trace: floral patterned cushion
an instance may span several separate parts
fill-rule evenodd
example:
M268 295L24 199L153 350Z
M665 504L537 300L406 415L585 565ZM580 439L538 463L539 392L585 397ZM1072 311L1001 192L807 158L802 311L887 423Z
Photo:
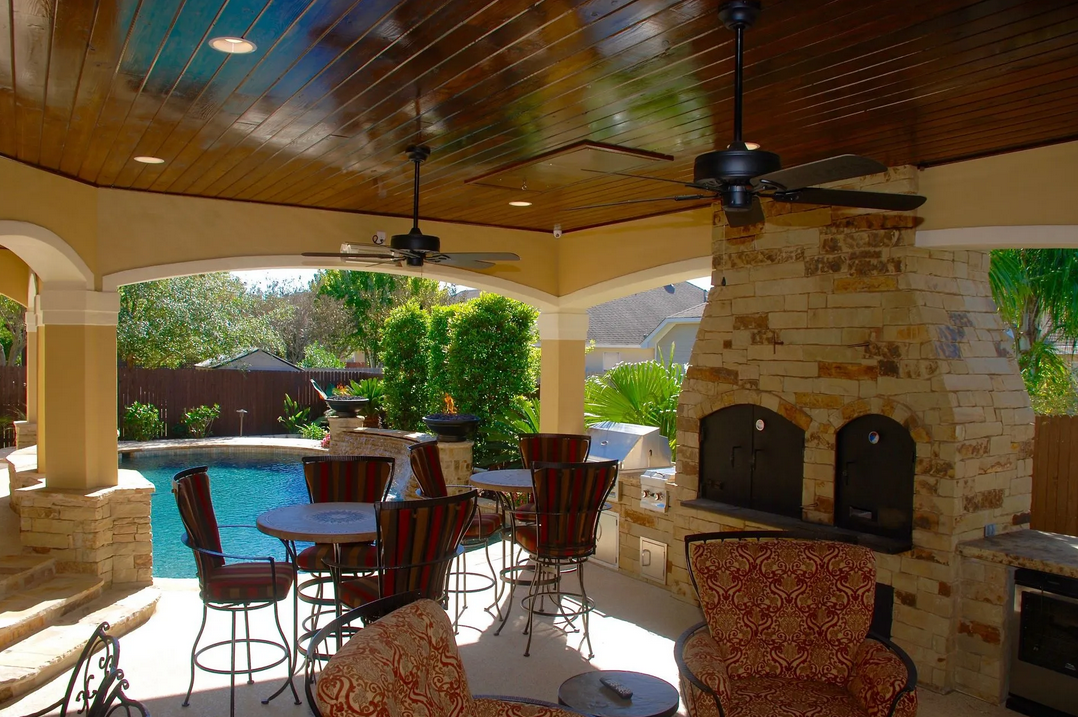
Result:
M788 679L770 677L766 678L748 678L733 681L734 701L730 708L725 710L725 717L865 717L854 697L841 686L829 683L810 681L793 681Z
M901 659L881 643L874 640L866 640L857 651L852 678L847 689L854 697L864 712L870 717L888 717L895 698L907 681L907 670ZM902 696L894 712L894 717L915 717L917 710L917 695L915 690Z
M413 715L417 717L462 717L472 713L473 702L454 638L451 622L441 607L431 600L421 600L401 608L361 630L328 661L317 682L317 701L324 717L337 717Z
M784 539L759 541L717 541L692 543L690 551L691 570L697 584L702 610L729 676L734 680L757 677L778 677L829 683L844 687L850 680L855 653L866 637L872 618L875 578L875 559L870 549L834 542Z
M569 711L548 703L545 704L534 702L481 698L473 700L473 707L470 717L580 717L578 713Z

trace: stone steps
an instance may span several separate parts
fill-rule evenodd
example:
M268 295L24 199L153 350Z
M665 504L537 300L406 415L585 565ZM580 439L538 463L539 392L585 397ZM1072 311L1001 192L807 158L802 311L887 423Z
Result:
M104 583L99 577L80 574L63 574L50 576L46 573L46 579L33 582L21 590L0 599L0 651L53 624L63 616L97 599L104 591Z
M0 710L12 701L34 690L73 667L81 651L100 622L109 622L109 634L118 637L129 632L147 621L154 612L160 593L152 587L125 590L109 590L89 604L74 609L56 620L56 622L0 652Z
M0 557L0 599L22 592L34 584L50 579L56 575L55 560L46 557L35 555L8 555Z

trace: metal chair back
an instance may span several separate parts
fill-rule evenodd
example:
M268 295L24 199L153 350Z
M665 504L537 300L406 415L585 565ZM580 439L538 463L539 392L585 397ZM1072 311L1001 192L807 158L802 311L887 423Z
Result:
M579 558L591 555L595 550L599 517L606 500L615 482L618 469L616 460L595 462L535 463L532 468L537 556L544 558Z
M210 488L210 481L206 465L181 471L173 477L173 490L181 520L185 528L187 541L193 549L200 585L204 587L206 581L213 570L226 564L224 558L213 553L222 553L222 545L219 526L214 511Z
M458 553L462 539L475 513L478 493L473 489L458 494L436 498L376 503L379 556L379 597L383 598L406 592L418 591L422 596L438 601L445 597L446 578L451 563Z
M409 446L410 464L424 497L431 498L443 497L449 494L445 478L440 463L440 449L437 441L425 441Z
M371 503L386 499L391 484L395 462L393 458L369 456L304 456L302 460L309 497L312 503L337 502L364 502Z
M586 434L535 433L521 435L518 440L519 448L524 468L532 468L533 464L538 462L557 463L581 463L586 461L590 449L591 437Z

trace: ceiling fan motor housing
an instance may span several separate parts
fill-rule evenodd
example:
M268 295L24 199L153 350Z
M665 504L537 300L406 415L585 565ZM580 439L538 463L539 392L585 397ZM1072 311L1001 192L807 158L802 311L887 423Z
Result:
M726 184L748 184L753 178L782 169L780 157L774 153L761 150L735 149L728 149L703 154L696 157L694 165L694 184L705 186L718 191Z
M438 253L440 250L440 240L437 236L423 234L417 227L413 227L409 233L393 235L390 240L390 247L395 250L407 252L430 253Z
M755 22L761 10L761 3L757 0L728 0L719 7L719 17L727 29L732 30L751 27Z

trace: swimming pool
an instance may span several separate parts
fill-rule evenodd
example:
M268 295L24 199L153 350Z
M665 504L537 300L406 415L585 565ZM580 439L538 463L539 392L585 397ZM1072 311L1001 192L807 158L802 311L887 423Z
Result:
M154 577L177 578L195 578L196 572L192 551L179 541L184 531L171 490L171 482L174 475L184 469L204 465L209 466L212 498L219 525L254 525L258 514L273 508L308 501L300 456L233 453L193 450L160 452L154 451L122 454L120 468L137 470L156 487L151 510L153 538ZM252 529L221 530L225 553L249 556L271 556L284 560L284 550L280 541Z

